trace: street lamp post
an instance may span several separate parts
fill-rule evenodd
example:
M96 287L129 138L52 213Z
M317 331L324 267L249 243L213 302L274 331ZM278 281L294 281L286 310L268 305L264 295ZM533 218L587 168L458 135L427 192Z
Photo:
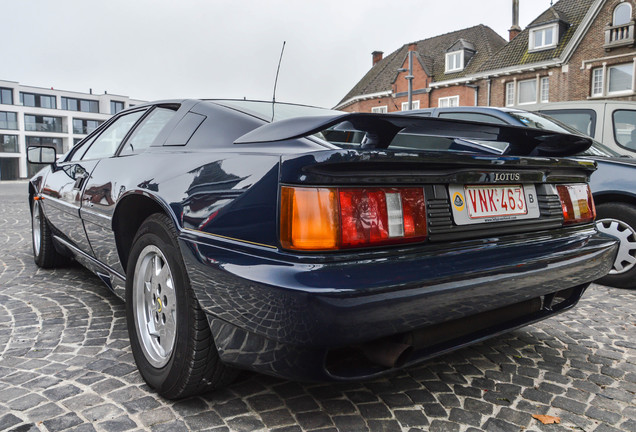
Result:
M408 71L408 75L404 78L408 81L408 110L412 110L412 94L413 90L412 86L413 86L412 82L414 78L413 73L413 55L414 51L408 51L408 69L402 68L398 69L398 72L404 72Z

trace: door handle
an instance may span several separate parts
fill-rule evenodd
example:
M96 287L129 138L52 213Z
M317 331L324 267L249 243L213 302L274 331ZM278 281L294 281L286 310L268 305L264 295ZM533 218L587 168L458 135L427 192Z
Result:
M82 174L77 177L75 181L74 188L80 190L83 185L84 181L86 180L87 176L86 174Z

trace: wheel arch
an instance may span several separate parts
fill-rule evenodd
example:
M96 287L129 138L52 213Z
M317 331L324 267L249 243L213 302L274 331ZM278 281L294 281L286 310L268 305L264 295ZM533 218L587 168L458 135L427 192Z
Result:
M619 203L631 205L636 207L636 195L626 192L621 192L611 191L609 192L605 192L593 194L595 205L610 203Z
M31 215L33 211L33 200L36 194L36 191L34 186L30 181L28 184L29 204L29 208Z
M179 225L177 220L173 212L167 204L160 198L145 191L128 191L118 202L113 214L112 225L117 250L123 270L127 272L127 265L130 252L135 235L143 222L146 219L151 215L157 213L162 213L167 215L171 219L178 231Z

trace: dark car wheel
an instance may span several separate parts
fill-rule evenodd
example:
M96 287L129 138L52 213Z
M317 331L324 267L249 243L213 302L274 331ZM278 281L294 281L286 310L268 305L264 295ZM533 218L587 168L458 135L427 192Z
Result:
M46 220L39 200L32 200L32 241L34 260L39 267L46 268L54 268L66 263L68 259L64 256L58 253L54 245L51 230Z
M606 285L625 288L636 288L636 207L627 204L617 203L606 203L597 206L597 227L599 231L615 236L620 240L619 248L617 256L613 266L608 275L598 280L597 282Z
M126 299L127 323L132 350L137 365L145 381L163 396L170 399L185 397L224 386L233 380L236 374L235 370L221 363L212 336L207 319L192 291L176 240L177 234L171 220L163 214L155 214L145 220L136 234L127 267Z

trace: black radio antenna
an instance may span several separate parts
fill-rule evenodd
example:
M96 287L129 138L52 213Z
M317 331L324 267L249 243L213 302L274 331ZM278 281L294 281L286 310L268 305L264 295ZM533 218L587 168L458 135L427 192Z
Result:
M283 43L280 56L276 74L273 93L272 104L272 122L274 121L275 105L275 98L277 83L278 78L283 55L286 42L287 41L283 41Z

